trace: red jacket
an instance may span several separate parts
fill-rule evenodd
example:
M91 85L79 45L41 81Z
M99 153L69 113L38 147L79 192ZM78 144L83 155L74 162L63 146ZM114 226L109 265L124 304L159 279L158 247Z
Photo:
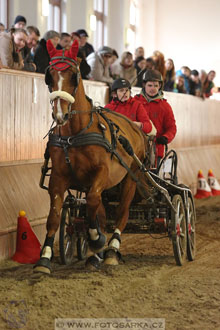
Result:
M142 131L147 134L150 133L152 129L152 125L149 119L149 117L146 111L140 102L136 100L132 97L130 97L127 101L123 102L118 101L117 99L114 99L104 107L122 114L127 117L133 121L141 122L143 124Z
M148 114L150 119L154 125L157 131L156 137L164 136L167 137L169 143L173 140L176 134L177 129L176 128L176 124L173 112L171 107L168 102L164 99L156 99L152 101L148 102L144 97L144 96L140 94L133 97L137 100L140 101L146 110ZM159 144L155 147L157 147L157 156L162 157L163 157L164 153L164 145Z

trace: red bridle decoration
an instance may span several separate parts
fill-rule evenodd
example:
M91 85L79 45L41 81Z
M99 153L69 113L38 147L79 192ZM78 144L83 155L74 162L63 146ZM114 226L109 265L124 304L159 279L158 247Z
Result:
M67 60L69 59L73 59L71 60L77 61L77 55L79 47L79 44L77 40L74 40L70 49L68 50L57 50L53 45L51 41L52 40L48 40L46 45L51 60L50 65L54 65L55 63L55 66L52 66L57 70L65 70L67 67L72 66L72 61L69 61ZM63 57L63 61L62 63L62 59ZM68 63L68 62L69 62L69 66Z

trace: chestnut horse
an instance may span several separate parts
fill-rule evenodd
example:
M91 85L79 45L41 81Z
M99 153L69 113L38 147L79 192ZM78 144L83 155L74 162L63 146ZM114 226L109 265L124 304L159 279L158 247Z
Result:
M45 79L50 89L50 98L53 110L53 117L57 125L50 131L48 145L52 166L51 174L49 182L50 210L47 221L47 235L41 253L41 258L34 267L34 271L50 273L51 269L51 261L53 254L53 247L54 237L59 227L61 210L65 191L71 187L86 192L87 209L89 226L88 235L89 247L95 254L87 260L87 265L97 267L98 260L97 253L102 251L107 240L103 233L105 220L105 212L102 202L102 192L118 184L123 180L120 203L118 209L115 230L104 253L104 263L117 265L120 245L120 237L127 223L129 212L129 207L136 190L136 183L131 174L138 176L139 170L136 162L119 142L119 137L129 142L136 156L143 162L146 150L146 139L144 134L132 121L121 115L107 109L99 108L93 108L90 100L86 97L79 69L80 61L76 56L78 51L78 41L74 42L69 51L56 50L49 39L47 47L51 60L50 65L47 70Z

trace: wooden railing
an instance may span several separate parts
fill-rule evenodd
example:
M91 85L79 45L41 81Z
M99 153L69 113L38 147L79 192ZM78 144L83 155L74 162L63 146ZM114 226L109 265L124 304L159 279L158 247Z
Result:
M44 81L44 75L3 69L0 72L0 137L1 141L0 166L1 187L0 192L0 259L9 257L14 253L16 244L16 236L17 216L20 209L27 211L28 218L42 244L45 237L45 224L49 209L49 197L46 191L39 188L39 182L46 141L43 137L47 134L52 122L48 91ZM175 115L177 126L177 134L170 146L178 150L178 173L179 181L190 186L195 193L198 169L203 169L205 176L210 166L213 170L216 177L220 179L220 136L219 132L220 114L220 102L212 100L202 100L196 97L172 93L165 93L165 96L172 107ZM95 105L104 105L108 102L109 92L108 86L100 82L84 81L85 92L93 101ZM133 88L133 94L139 93L140 89Z

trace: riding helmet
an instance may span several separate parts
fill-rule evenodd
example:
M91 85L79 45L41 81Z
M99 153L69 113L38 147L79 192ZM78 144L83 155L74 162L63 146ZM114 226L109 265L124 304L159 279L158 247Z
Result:
M118 90L116 89L126 88L131 89L131 86L129 81L125 79L121 78L117 79L113 82L111 89L112 92Z
M160 72L156 70L148 69L143 75L142 81L146 83L146 82L151 81L157 81L161 83L161 85L160 89L162 89L163 82L163 78Z

